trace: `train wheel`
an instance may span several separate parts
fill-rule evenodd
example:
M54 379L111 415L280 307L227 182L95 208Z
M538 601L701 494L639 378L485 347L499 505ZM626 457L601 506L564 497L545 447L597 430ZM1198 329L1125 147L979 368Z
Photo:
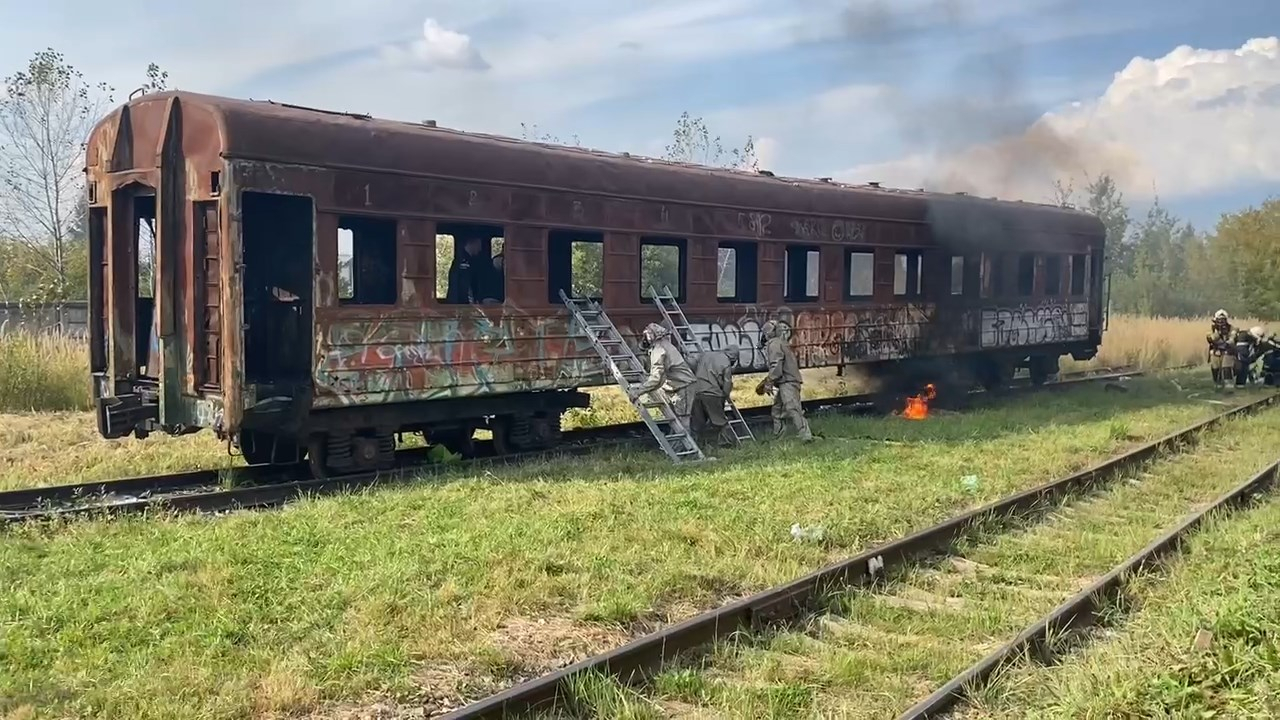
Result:
M245 429L241 431L237 440L239 448L247 463L251 465L261 465L265 464L280 465L300 463L306 457L306 449L301 447L294 439L265 432Z
M1034 356L1030 358L1028 366L1030 380L1033 385L1043 385L1058 374L1057 357L1051 358L1047 356Z
M557 445L561 437L560 414L539 412L532 415L510 415L496 417L493 422L493 438L495 450L500 456L549 448Z
M431 432L428 437L428 443L442 446L453 453L461 455L465 458L473 458L476 454L474 436L474 428L467 427Z
M314 434L308 440L308 461L312 476L317 479L323 479L330 476L330 471L327 463L328 457L327 437L323 434Z
M997 393L1006 389L1012 380L1014 369L1013 364L1006 361L984 359L979 361L977 369L977 375L980 383L988 392Z

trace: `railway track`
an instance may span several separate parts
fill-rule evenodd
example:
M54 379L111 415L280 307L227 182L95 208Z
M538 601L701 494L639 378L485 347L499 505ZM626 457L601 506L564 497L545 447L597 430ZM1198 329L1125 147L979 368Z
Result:
M1270 395L1222 413L1079 472L1012 495L822 569L786 584L730 603L635 640L623 646L515 686L442 716L448 720L495 718L547 712L573 703L575 685L590 677L613 678L626 685L642 683L675 657L692 657L739 631L755 632L782 626L807 616L816 605L840 589L854 590L931 559L953 554L956 543L978 530L1002 529L1043 515L1056 501L1100 489L1120 475L1165 456L1178 455L1197 443L1202 433L1225 422L1277 404L1280 395ZM937 717L963 697L963 693L1034 643L1098 611L1100 598L1133 570L1170 547L1203 517L1203 511L1024 631L1017 639L963 672L904 717ZM1213 508L1237 502L1275 477L1274 465L1214 503Z
M259 466L192 471L0 492L0 519L7 523L40 521L92 514L125 514L157 509L179 512L219 512L277 506L305 496L345 492L383 484L401 483L435 473L469 467L508 465L595 452L604 447L618 447L645 442L648 431L642 422L637 422L565 431L563 445L550 450L499 456L494 455L491 442L477 442L477 458L446 464L427 463L427 447L399 451L396 469L374 473L362 473L322 479L311 478L305 465L282 468ZM1141 375L1144 371L1116 368L1064 373L1058 381L1038 386L1019 380L1009 387L1012 392L1045 391ZM806 412L847 412L872 411L886 399L882 394L860 394L805 401ZM768 419L769 406L743 408L743 415L754 424ZM986 393L975 391L963 398L968 403L980 401Z
M1179 551L1183 541L1196 531L1209 515L1224 514L1246 507L1263 494L1273 490L1280 467L1280 462L1273 462L1266 467L1225 492L1210 503L1195 510L1151 542L1113 567L1102 576L1044 615L1034 620L1012 639L955 675L935 691L915 704L899 716L899 720L922 720L945 716L967 700L975 696L1005 669L1027 656L1045 664L1053 662L1069 634L1094 626L1124 591L1129 581Z

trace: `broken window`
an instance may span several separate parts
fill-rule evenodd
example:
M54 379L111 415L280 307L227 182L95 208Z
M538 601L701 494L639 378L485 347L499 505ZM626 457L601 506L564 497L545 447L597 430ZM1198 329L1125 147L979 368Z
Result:
M684 267L685 243L684 239L642 238L640 246L640 284L641 298L648 301L652 296L650 289L663 294L665 288L669 288L679 302L683 302L685 278Z
M718 247L717 260L717 299L721 302L746 303L755 303L757 298L757 245L752 241L721 242Z
M785 277L784 296L787 302L813 302L818 300L819 292L820 255L818 247L810 246L791 245L787 247L784 259L784 273Z
M864 298L871 298L874 293L874 252L866 251L849 251L847 255L846 270L848 276L847 299Z
M396 246L397 224L395 220L362 216L342 216L338 222L338 297L341 305L395 305L397 298L397 277Z
M156 245L155 210L156 204L154 194L134 198L134 207L137 226L135 230L137 273L137 297L151 299L155 298L156 272Z
M1003 254L989 254L983 253L981 261L981 288L983 297L1001 297L1004 293L1004 262L1005 258Z
M964 282L965 260L963 256L951 256L951 295L964 295Z
M445 304L499 303L505 300L505 270L502 252L504 241L502 228L497 226L470 224L440 223L436 229L435 261L436 265L436 299Z
M1019 295L1024 296L1029 296L1033 294L1034 288L1035 262L1035 255L1030 253L1023 253L1018 256L1017 263L1017 290Z
M921 296L923 288L922 281L922 253L917 251L896 252L894 258L894 295L900 297L907 297L912 298Z
M1085 294L1085 272L1086 256L1082 254L1071 255L1070 280L1070 291L1072 295L1081 295Z
M1056 296L1061 294L1062 280L1062 258L1058 255L1048 255L1045 259L1045 285L1044 294L1048 296Z
M562 304L559 292L563 290L569 297L599 299L603 298L603 233L573 230L555 230L548 233L548 268L549 300L554 304Z

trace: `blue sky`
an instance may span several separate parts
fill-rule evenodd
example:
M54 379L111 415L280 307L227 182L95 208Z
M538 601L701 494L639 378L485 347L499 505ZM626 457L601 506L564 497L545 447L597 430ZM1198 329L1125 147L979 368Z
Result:
M1280 31L1280 4L1272 0L1134 0L1125 3L1079 0L583 0L431 2L420 0L280 0L183 6L157 0L120 0L108 10L83 0L0 8L0 68L17 70L33 52L49 45L60 50L88 76L127 91L139 85L147 62L161 63L181 89L292 102L519 136L522 123L599 148L660 155L680 112L701 116L731 146L752 135L759 139L760 165L781 174L835 178L1048 200L1054 178L1075 178L1077 185L1102 172L1115 174L1141 213L1154 191L1176 212L1205 227L1221 213L1280 192L1280 101L1280 45L1264 39Z

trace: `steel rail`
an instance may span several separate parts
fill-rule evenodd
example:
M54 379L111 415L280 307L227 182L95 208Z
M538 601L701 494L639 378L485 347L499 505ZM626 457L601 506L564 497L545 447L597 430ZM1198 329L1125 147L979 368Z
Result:
M377 472L366 472L319 479L310 478L304 464L287 467L254 466L192 471L0 492L0 519L7 523L53 519L98 512L125 514L156 507L179 511L214 512L276 505L306 494L325 494L381 484L389 484L466 467L511 464L585 454L600 449L603 439L622 444L642 440L649 432L641 421L570 430L562 434L564 445L549 449L509 455L484 455L456 463L440 464L404 461L424 456L427 448L415 448L399 452L398 468ZM880 392L804 400L806 411L813 412L874 406L892 396ZM1140 370L1093 375L1087 370L1074 377L1040 385L1013 385L1010 389L1023 392L1059 389L1145 374ZM741 409L742 414L754 424L769 416L771 409L768 405ZM211 490L225 479L248 480L255 485ZM482 450L492 451L491 440L479 444ZM967 400L984 395L980 390L966 395Z
M1028 652L1047 661L1053 654L1049 639L1062 632L1085 627L1095 622L1112 598L1116 597L1136 574L1159 563L1165 556L1180 550L1183 540L1201 525L1208 514L1219 511L1230 512L1244 506L1256 496L1272 489L1280 466L1277 461L1223 495L1209 506L1191 514L1175 527L1115 567L1104 576L1031 624L1015 638L964 670L899 716L899 720L921 720L940 716L989 682L996 673Z
M625 683L639 682L673 656L698 649L743 629L759 629L795 616L832 589L861 585L880 577L888 570L910 564L939 551L944 551L979 523L991 520L1002 522L1033 515L1057 498L1072 493L1090 490L1114 478L1119 472L1195 442L1199 434L1227 420L1273 405L1280 394L1272 394L1199 422L1079 472L1006 497L816 571L791 582L730 603L632 641L620 647L512 687L442 716L440 720L455 720L514 716L554 706L562 695L568 694L573 680L590 672L615 677Z

